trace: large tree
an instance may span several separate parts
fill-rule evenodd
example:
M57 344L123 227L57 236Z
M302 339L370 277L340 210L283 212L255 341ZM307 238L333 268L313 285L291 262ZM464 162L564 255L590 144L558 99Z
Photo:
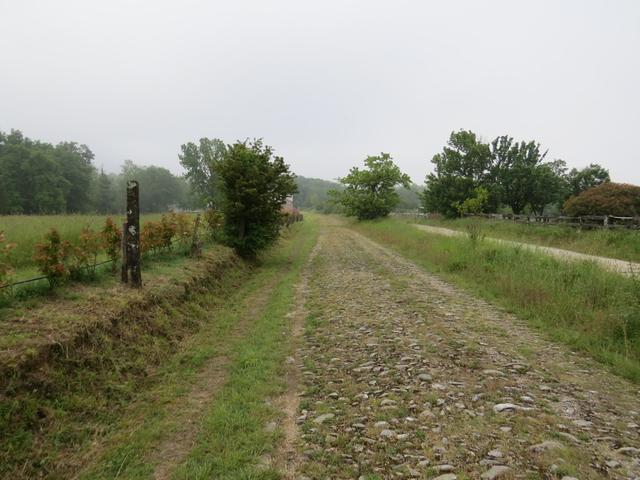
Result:
M262 250L274 242L278 237L281 224L281 209L288 196L296 192L295 176L281 157L274 155L272 147L264 145L260 139L252 142L238 142L227 147L225 155L213 163L213 171L219 180L220 198L219 204L224 215L224 237L225 243L235 249L242 257L254 257Z
M185 176L191 185L194 191L200 198L204 205L214 205L219 202L219 188L217 176L215 172L215 164L224 158L226 151L226 146L222 140L217 139L201 138L198 144L191 142L182 145L179 157L181 165L185 168L186 172Z
M59 166L61 174L68 183L68 187L65 192L66 212L87 212L92 210L92 186L95 175L95 168L93 164L94 155L88 146L79 144L75 142L62 142L55 146L53 150L53 155L55 160Z
M138 166L130 160L126 160L122 168L122 172L118 178L117 196L120 210L124 209L124 204L126 197L126 185L129 180L138 180L140 184L140 209L142 213L153 212L163 212L173 207L185 205L187 201L184 197L184 189L179 176L175 176L166 168L154 166Z
M556 170L551 163L547 165L544 161L547 152L542 152L539 144L533 141L527 142L514 142L512 138L507 136L502 136L495 139L491 144L491 151L493 163L493 172L494 184L497 188L501 202L511 207L514 214L520 214L529 205L535 210L532 201L537 207L543 198L555 199L560 181L552 175ZM553 191L545 195L545 188Z
M586 190L610 181L609 171L603 167L597 164L591 164L580 170L574 168L567 174L568 190L566 196L575 196Z
M535 166L531 173L528 195L529 203L532 212L537 215L543 215L545 207L552 204L558 204L562 201L566 187L565 173L566 171L566 163L560 159L554 161L541 163Z
M382 153L378 156L370 156L365 159L365 169L360 169L354 166L346 177L338 179L345 187L342 191L334 190L330 192L337 203L341 205L344 213L348 216L354 216L361 220L372 219L387 216L395 207L398 203L400 198L396 189L398 185L409 188L411 180L408 175L402 173L388 153Z
M441 213L449 217L454 217L458 215L457 205L461 204L466 200L475 196L478 187L485 187L492 182L492 160L490 148L487 144L481 142L473 132L461 130L457 132L452 132L448 142L441 153L436 154L431 161L435 167L434 172L427 175L425 182L426 186L422 194L423 208L427 211ZM490 196L488 208L497 202ZM490 193L496 190L487 188Z
M0 133L0 186L3 190L0 194L0 213L18 213L31 214L62 213L66 211L66 196L70 188L70 182L63 176L63 171L55 156L53 147L49 144L38 142L23 136L20 131L12 130L10 134Z

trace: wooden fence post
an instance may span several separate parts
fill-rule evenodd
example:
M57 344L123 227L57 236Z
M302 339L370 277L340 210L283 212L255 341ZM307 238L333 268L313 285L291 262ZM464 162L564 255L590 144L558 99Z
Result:
M137 181L132 180L127 182L127 220L126 265L131 281L132 286L138 288L142 288L142 283L140 267L140 232L139 209L139 185Z
M127 259L127 224L128 223L124 222L122 227L121 250L122 257L121 276L121 280L124 284L128 282Z

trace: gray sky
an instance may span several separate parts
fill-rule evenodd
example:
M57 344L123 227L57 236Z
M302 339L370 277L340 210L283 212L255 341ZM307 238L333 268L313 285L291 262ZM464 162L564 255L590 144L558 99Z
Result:
M549 158L562 158L573 168L596 162L610 168L613 180L640 184L640 153L636 143L640 137L640 0L572 1L398 1L301 1L64 1L0 0L0 130L21 129L27 136L53 142L71 139L91 146L98 164L113 172L128 157L141 164L158 164L180 173L177 156L182 143L205 136L221 138L228 142L249 137L262 137L285 157L297 174L330 179L343 175L367 155L388 151L415 182L422 183L433 155L441 150L452 130L471 129L487 140L504 133L523 140L535 139L549 150Z

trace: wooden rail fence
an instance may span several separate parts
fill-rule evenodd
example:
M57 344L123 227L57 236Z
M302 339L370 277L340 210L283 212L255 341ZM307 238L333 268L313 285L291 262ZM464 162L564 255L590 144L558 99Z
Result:
M546 216L526 215L504 214L469 214L464 217L471 217L484 218L496 220L512 221L516 223L549 226L563 226L588 229L631 229L640 230L640 216L630 217L626 217L610 215L598 215L573 217L567 216ZM414 212L399 212L394 215L426 219L433 218L442 218L437 214Z

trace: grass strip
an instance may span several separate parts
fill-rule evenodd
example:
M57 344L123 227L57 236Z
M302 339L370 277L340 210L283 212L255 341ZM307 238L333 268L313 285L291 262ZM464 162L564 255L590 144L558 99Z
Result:
M614 229L610 230L598 229L591 230L552 225L544 226L518 223L506 220L497 220L473 218L462 218L460 219L438 219L420 220L423 224L452 229L466 232L471 227L480 228L483 234L490 237L527 243L570 250L587 254L607 257L635 262L640 262L640 230Z
M278 413L266 400L284 391L284 381L282 377L285 357L292 347L287 340L289 321L286 316L294 303L295 284L315 242L317 227L311 216L307 216L303 228L304 234L297 239L299 253L290 259L287 272L274 289L269 303L256 323L253 332L237 346L228 381L205 418L197 444L186 461L174 474L174 478L258 479L280 479L277 471L260 464L259 460L263 455L272 451L280 434L277 430L271 432L264 428L267 423L277 417Z
M385 245L430 271L437 273L453 283L473 291L480 296L500 305L524 319L532 326L547 333L552 339L588 353L597 360L612 367L613 372L635 382L640 382L640 281L604 271L592 262L565 262L537 252L463 237L447 237L422 231L399 219L385 219L380 221L355 223L351 227L373 240Z

